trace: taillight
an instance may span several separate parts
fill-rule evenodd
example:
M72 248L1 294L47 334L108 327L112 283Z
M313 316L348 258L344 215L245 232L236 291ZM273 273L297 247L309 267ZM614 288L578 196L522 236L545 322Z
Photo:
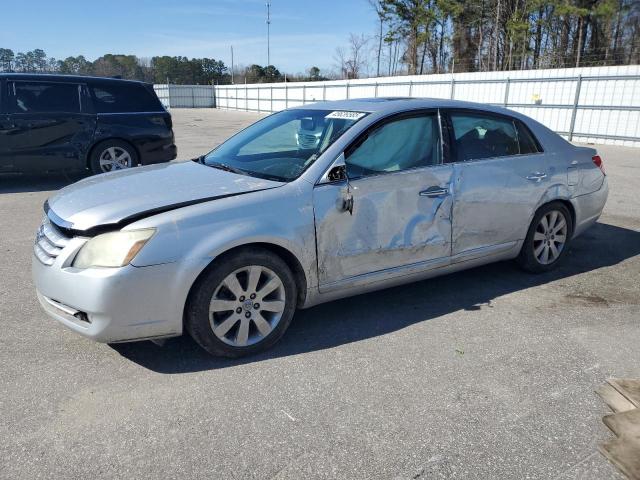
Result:
M592 157L592 159L593 163L600 169L604 176L606 174L603 162L600 156L598 155L596 155Z

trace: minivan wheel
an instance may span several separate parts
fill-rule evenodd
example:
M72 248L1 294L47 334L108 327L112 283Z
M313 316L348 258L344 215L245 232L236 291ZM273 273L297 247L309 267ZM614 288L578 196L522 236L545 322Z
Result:
M553 202L541 207L536 213L531 224L521 250L518 261L522 268L530 272L539 273L551 270L557 266L566 255L573 231L572 219L569 211L565 205L559 202Z
M232 255L214 260L214 265L197 281L188 300L185 317L185 327L198 344L214 356L237 357L258 353L272 346L282 337L291 322L296 308L297 288L293 274L283 260L266 250L243 250Z
M90 168L93 174L97 174L130 168L138 165L138 158L137 153L133 147L126 142L119 140L107 140L97 145L92 151L90 161Z

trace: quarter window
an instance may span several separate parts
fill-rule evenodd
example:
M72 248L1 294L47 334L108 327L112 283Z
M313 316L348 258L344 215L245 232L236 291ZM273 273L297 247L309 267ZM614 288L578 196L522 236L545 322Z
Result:
M109 84L92 86L91 89L93 99L94 107L97 113L116 113L139 112L154 112L161 111L159 101L153 92L152 94L144 85L134 83L130 85L126 84Z
M61 83L31 82L15 82L12 84L13 90L13 94L10 101L10 108L13 113L36 113L61 112L80 113L80 88L79 84Z
M438 118L434 113L391 121L369 132L366 137L346 154L347 173L351 179L378 173L399 171L436 164L440 163L440 148L438 122Z
M529 154L541 152L540 151L538 144L531 133L528 128L523 125L521 121L515 121L517 130L520 148L520 154Z

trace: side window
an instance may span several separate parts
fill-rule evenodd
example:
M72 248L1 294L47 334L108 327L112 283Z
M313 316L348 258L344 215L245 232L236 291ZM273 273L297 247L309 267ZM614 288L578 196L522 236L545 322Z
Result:
M513 121L504 118L474 113L452 113L451 117L457 152L457 161L461 161L515 155L520 154L520 148L518 142L518 136Z
M93 99L94 107L97 113L120 113L143 112L154 112L161 111L160 104L155 94L150 92L144 85L136 84L114 84L95 85L90 87L91 93Z
M13 113L38 113L59 112L80 113L80 85L67 83L25 82L12 82L11 87L13 95L10 100L10 111Z
M528 128L521 122L516 120L515 122L517 130L521 154L528 154L537 153L542 150L538 147L538 142L534 138L532 134Z
M370 131L364 140L348 151L346 155L347 172L351 179L383 172L391 172L438 164L440 160L440 147L438 123L438 117L434 114L413 117L394 120Z

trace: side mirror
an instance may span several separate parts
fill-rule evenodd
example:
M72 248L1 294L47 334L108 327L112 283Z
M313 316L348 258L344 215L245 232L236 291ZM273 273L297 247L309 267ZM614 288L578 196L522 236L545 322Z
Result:
M338 181L347 180L346 165L337 165L331 168L327 175L327 179L331 182Z

